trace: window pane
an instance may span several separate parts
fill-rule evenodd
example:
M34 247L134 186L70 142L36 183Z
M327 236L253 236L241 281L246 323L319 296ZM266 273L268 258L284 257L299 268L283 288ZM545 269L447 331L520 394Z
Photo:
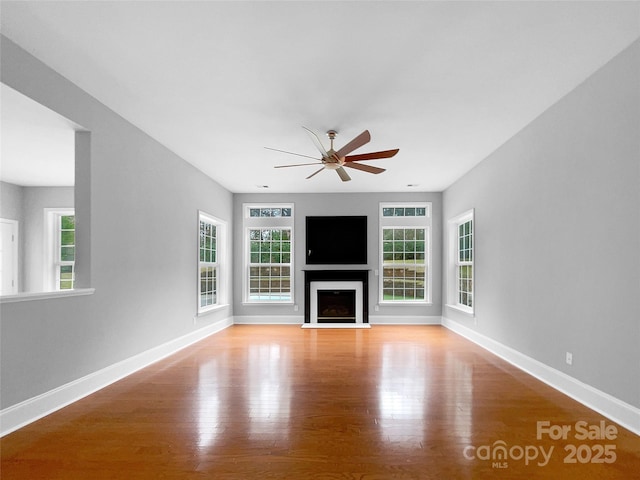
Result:
M217 303L217 268L210 266L204 266L200 268L200 307L204 307L214 305Z
M403 266L385 267L383 270L383 300L408 301L421 301L425 299L426 271L425 266Z
M60 278L65 280L69 280L73 278L73 266L67 265L62 265L64 266L60 266Z
M252 239L250 243L250 258L249 279L249 299L255 301L287 301L291 299L290 271L291 255L291 228L261 228L251 230L250 235ZM277 215L291 213L282 209L268 209L270 214Z
M215 225L208 222L200 221L200 260L209 263L215 263L217 260L217 228Z
M73 265L60 265L58 273L59 277L59 281L58 286L60 290L73 289L74 277L74 269Z
M75 228L75 217L73 216L62 216L60 217L61 223L61 229L64 230L74 230Z
M61 244L64 245L74 245L75 243L75 232L73 231L62 231L61 234Z
M473 270L471 265L458 266L458 302L463 305L471 307L472 305L472 295L473 291L472 278Z
M62 215L60 218L59 243L60 247L59 256L59 261L72 262L75 260L75 247L74 249L75 241L75 217L71 215Z
M61 247L60 252L60 260L63 261L74 261L75 259L75 247Z
M292 217L292 207L262 207L258 208L249 208L249 216L256 218L260 217L263 218L267 218Z

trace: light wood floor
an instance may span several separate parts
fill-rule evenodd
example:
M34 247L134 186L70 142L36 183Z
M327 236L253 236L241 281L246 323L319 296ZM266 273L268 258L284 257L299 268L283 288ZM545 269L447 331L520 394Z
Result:
M296 326L234 326L1 439L1 479L171 479L194 478L229 479L504 479L640 479L640 438L440 326L393 327L375 326L369 330L304 330ZM603 422L618 432L614 440L576 440L575 424L583 420L590 428ZM566 440L537 439L538 421L572 429ZM508 449L505 460L484 460L501 445ZM550 456L545 466L541 448Z

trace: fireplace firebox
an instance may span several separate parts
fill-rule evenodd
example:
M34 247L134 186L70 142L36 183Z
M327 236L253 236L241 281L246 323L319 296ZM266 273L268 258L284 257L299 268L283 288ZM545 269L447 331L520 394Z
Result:
M338 290L332 289L330 290L317 290L317 323L355 323L356 319L356 290Z

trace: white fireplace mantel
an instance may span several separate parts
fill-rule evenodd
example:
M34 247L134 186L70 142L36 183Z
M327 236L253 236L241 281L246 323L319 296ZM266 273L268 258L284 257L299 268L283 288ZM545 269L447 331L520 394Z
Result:
M351 290L355 291L355 324L363 324L363 283L359 281L347 281L333 280L331 281L314 281L310 282L310 323L314 324L318 324L318 290Z

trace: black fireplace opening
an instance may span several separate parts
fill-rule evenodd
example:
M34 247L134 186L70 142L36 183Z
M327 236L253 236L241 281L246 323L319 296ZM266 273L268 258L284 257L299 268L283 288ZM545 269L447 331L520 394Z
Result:
M331 289L329 290L317 290L317 323L356 323L356 290L341 290Z

